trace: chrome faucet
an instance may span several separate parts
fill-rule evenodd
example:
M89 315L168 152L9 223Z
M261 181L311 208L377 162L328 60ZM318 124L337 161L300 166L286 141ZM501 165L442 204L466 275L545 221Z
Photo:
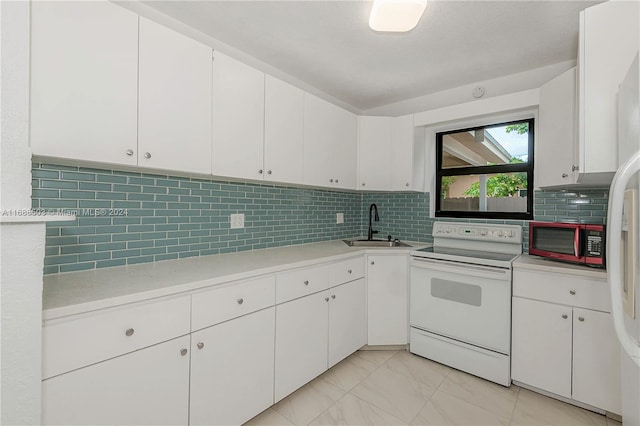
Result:
M376 212L375 213L374 219L377 223L380 220L379 217L377 205L373 202L370 206L369 211L369 221L368 236L367 238L369 241L373 239L373 234L375 234L379 232L378 230L373 230L372 225L372 211Z

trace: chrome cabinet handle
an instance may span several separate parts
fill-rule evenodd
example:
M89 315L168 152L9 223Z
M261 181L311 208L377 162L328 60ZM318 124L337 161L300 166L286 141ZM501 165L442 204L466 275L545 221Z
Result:
M352 269L349 269L347 272L350 274L352 274Z
M180 354L183 356L185 356L188 352L189 351L185 348L184 348L180 350Z
M151 154L148 152L147 151L144 155L144 156L146 159L150 159L151 158Z
M134 333L134 329L132 328L130 328L126 330L125 335L128 336L132 336Z
M373 261L372 260L370 264L373 265L376 263Z
M336 295L332 295L331 297L332 299L336 299Z
M408 187L411 185L407 182L406 184L405 182L405 186Z
M303 285L309 285L309 281L307 280L306 279L303 283L305 284Z
M578 319L580 322L584 322L584 317L578 317Z
M126 155L128 156L132 156L134 153L135 152L131 149L127 149L126 151Z
M578 171L579 170L579 166L572 165L572 172Z
M330 179L330 182L332 183L335 181L332 179Z
M268 170L267 173L269 175L273 174L272 173L272 170Z
M329 301L329 297L325 297L325 301L328 302Z
M562 178L567 178L568 176L568 174L566 173L562 173Z
M367 185L366 184L364 181L362 184L363 187Z
M572 295L575 295L576 293L576 291L575 290L571 290L568 292Z
M200 350L204 348L204 344L203 342L199 342L198 344L197 342L197 348Z
M338 183L340 181L337 179L335 179L335 183Z
M568 315L567 314L563 314L562 317L563 319L567 319L568 317Z
M239 298L238 300L237 298L237 303L241 305L241 303L242 305L244 301L243 298Z
M263 174L263 169L259 169L258 173L261 174Z

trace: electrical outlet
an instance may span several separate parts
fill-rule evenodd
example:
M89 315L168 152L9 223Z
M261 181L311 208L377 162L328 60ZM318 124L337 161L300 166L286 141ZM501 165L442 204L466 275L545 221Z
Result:
M336 216L336 224L343 224L344 222L344 213L337 213Z
M242 212L238 214L231 214L230 217L230 228L233 229L239 229L244 228L244 222L245 216Z

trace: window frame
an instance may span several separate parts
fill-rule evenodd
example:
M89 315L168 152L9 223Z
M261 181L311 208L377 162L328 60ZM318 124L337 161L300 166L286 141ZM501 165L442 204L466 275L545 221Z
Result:
M533 220L533 198L534 166L535 118L530 118L522 119L458 129L436 133L436 160L435 217L467 218L473 219L529 220ZM515 172L527 172L527 212L502 212L441 210L442 178L448 176L484 175L502 173L512 173ZM528 123L528 163L514 163L485 166L471 166L442 169L443 149L443 139L445 135L481 129L506 126L512 124L524 123Z

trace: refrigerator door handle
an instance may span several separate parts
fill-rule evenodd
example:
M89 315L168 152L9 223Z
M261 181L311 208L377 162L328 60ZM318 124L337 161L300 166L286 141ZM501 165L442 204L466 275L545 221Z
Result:
M619 168L614 177L610 189L610 198L608 208L607 249L607 259L610 259L607 268L608 279L611 296L612 315L617 336L623 349L636 365L640 366L640 347L638 342L628 334L624 324L621 283L623 279L620 262L621 251L619 242L612 241L612 237L618 238L622 231L622 213L626 186L632 176L640 170L640 151L638 151L623 165Z

